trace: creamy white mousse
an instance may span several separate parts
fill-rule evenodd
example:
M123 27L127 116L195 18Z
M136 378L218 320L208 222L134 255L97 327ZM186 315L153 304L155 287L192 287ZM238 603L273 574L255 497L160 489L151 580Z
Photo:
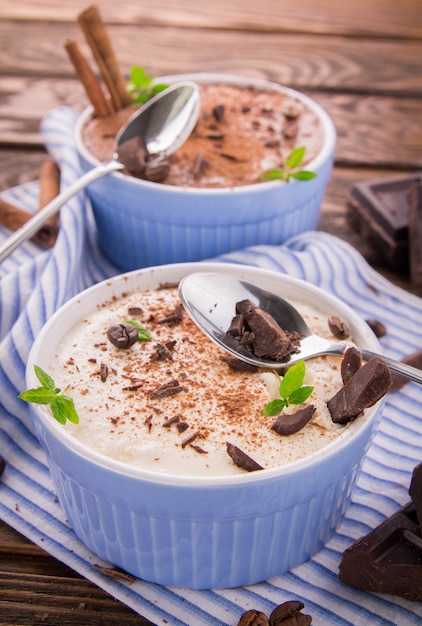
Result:
M281 436L270 430L275 418L262 415L265 405L278 394L279 379L276 373L265 371L252 373L233 370L219 358L227 355L207 339L183 311L182 322L173 314L179 302L177 288L164 288L159 290L131 293L102 304L89 317L78 322L64 338L47 369L57 384L73 398L80 418L78 425L68 423L65 427L84 445L97 452L124 463L155 472L195 476L218 476L244 473L243 469L236 466L225 450L227 442L234 444L264 468L281 466L310 455L325 446L346 428L332 422L326 403L342 385L339 357L322 357L306 362L305 384L314 385L314 391L306 403L317 406L312 419L300 432L287 436ZM137 343L127 349L118 349L107 338L107 328L128 319L140 322L151 334L151 340ZM332 338L325 315L302 303L294 303L304 316L311 329L324 336ZM179 388L171 395L161 394L162 385L166 388ZM302 407L290 406L284 412L292 413Z

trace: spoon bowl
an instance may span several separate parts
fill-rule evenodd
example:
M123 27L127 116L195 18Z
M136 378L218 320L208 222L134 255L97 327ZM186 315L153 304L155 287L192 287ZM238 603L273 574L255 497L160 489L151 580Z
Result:
M99 178L114 171L125 169L125 164L119 157L119 147L129 140L135 137L142 138L147 154L156 156L155 160L162 160L179 148L190 135L196 124L200 108L200 93L198 85L189 81L182 81L174 84L163 91L157 94L135 112L118 133L116 140L116 151L112 160L108 163L100 165L87 172L49 203L25 224L6 240L0 248L0 264L21 244L36 233L43 224L56 214L63 205L78 192Z
M283 370L300 360L305 360L324 355L342 355L350 344L345 341L333 341L320 337L312 332L297 309L283 298L258 285L233 276L202 272L197 272L184 277L179 285L179 295L186 311L197 326L214 342L234 357L259 367ZM282 362L256 356L227 333L235 313L235 303L249 298L249 300L271 315L283 330L298 333L301 337L299 351L291 355L288 361ZM387 364L391 372L422 384L422 371L406 364L359 347L363 360L367 361L375 356L380 356Z

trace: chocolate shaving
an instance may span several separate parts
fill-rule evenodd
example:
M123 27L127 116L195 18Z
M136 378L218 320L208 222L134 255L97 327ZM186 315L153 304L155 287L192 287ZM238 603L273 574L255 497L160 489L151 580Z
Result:
M109 370L108 366L104 363L101 363L100 368L100 378L103 383L106 382L108 376Z
M152 415L149 415L144 421L144 426L145 424L148 428L148 432L151 432L152 428Z
M208 454L208 451L207 451L201 447L195 444L190 444L190 447L196 451L197 452L201 454Z
M362 356L360 351L356 347L351 346L345 350L341 363L341 375L343 384L346 384L359 369L362 365Z
M282 133L284 138L287 139L293 139L297 136L299 129L299 125L297 119L290 121L289 122L284 128Z
M142 315L143 313L143 309L137 306L133 306L128 308L128 314L129 316Z
M172 424L176 424L180 420L180 416L179 415L175 415L165 421L165 422L161 425L166 428L170 428Z
M300 344L300 335L296 332L291 332L285 331L279 326L274 318L267 312L263 310L249 300L244 300L236 303L236 314L243 314L245 330L242 333L240 341L246 348L251 350L258 357L264 357L284 362L289 359L291 354L298 352Z
M209 163L202 153L202 151L198 151L193 162L192 171L193 176L195 180L198 180L202 175L204 171L209 164Z
M199 436L199 432L198 433L198 430L182 441L181 446L183 449L187 446L193 443L194 440Z
M163 344L159 343L155 345L155 352L151 355L150 361L153 362L160 360L159 359L172 361L173 357L171 353L172 350L176 344L175 340Z
M177 421L176 427L178 431L180 434L186 431L189 427L188 423L184 421L179 421L178 423Z
M181 304L177 304L173 312L168 315L157 322L158 324L162 324L175 325L181 323L183 320L183 308Z
M159 398L168 397L179 393L185 390L185 389L175 378L167 383L162 383L164 384L159 385L155 388L149 394L151 398Z
M253 373L258 371L258 367L245 361L239 359L235 357L220 356L219 359L224 362L232 369L236 371L249 372Z
M306 426L311 419L316 409L315 405L309 405L291 414L279 415L271 427L271 429L281 436L288 436L297 432Z
M392 383L391 374L385 362L379 357L373 357L359 369L341 389L328 401L327 405L334 423L345 424L354 419L364 410L373 405L388 392Z
M264 468L261 466L238 447L231 443L227 442L226 447L227 452L235 464L240 468L245 470L249 472L254 471L261 470Z
M235 155L229 153L221 152L220 151L220 155L224 158L231 161L236 162L242 162L245 161L239 158Z
M350 331L347 325L337 316L331 316L328 320L328 325L330 330L335 337L339 339L344 339L350 337Z
M143 385L143 382L139 382L129 386L123 387L123 391L136 391L140 389Z

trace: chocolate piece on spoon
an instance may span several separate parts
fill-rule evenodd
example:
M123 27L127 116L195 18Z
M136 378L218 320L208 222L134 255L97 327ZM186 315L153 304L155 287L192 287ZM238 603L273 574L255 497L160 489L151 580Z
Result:
M341 375L343 384L346 384L360 368L362 365L362 356L360 351L356 348L352 346L346 350L342 359L341 364Z
M365 409L373 405L382 397L387 393L392 383L390 372L385 362L379 357L373 357L359 369L341 389L328 401L327 405L334 423L345 424L354 419Z

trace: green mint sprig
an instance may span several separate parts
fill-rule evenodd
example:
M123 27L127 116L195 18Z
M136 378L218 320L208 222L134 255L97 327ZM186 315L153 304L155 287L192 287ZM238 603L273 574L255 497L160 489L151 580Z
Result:
M73 399L68 396L63 394L61 389L56 387L53 379L37 365L34 365L34 370L38 380L41 384L41 387L27 390L19 394L19 398L29 403L42 404L49 405L53 416L60 424L65 424L67 420L75 424L79 423L79 417L74 405Z
M314 179L317 175L316 173L308 170L299 169L303 162L306 150L304 146L296 148L290 153L285 162L285 167L288 169L281 169L275 168L261 173L260 180L265 181L270 181L280 179L289 182L292 178L301 181L308 181Z
M313 386L303 386L303 382L305 374L305 365L304 360L300 360L289 368L280 383L279 390L280 399L275 399L266 405L263 412L264 416L272 416L280 414L282 410L291 404L301 404L310 396L314 388Z
M168 87L168 85L159 83L153 84L154 78L147 75L143 68L138 66L132 66L128 86L128 90L134 104L142 104L148 101L151 97L164 90Z
M128 320L124 320L124 322L133 326L137 329L138 333L138 341L142 342L151 340L151 333L139 322L135 320L131 320L127 319Z

